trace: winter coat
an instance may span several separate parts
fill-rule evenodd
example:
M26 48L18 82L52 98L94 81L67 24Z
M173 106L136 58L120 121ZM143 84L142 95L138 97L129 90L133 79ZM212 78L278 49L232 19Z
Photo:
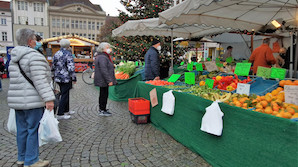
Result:
M273 55L272 49L267 45L269 44L262 44L262 45L255 49L251 55L249 61L253 63L253 73L255 74L257 73L257 69L259 66L271 68L271 66L275 64L276 62L276 60L274 56Z
M95 86L103 87L107 87L110 82L113 82L113 85L117 84L116 78L115 77L114 66L112 62L110 61L109 56L107 53L101 52L102 53L97 53L97 57L95 59L95 69L94 82Z
M50 85L51 79L50 68L47 61L44 56L34 49L24 46L16 46L11 53L11 59L9 67L10 77L10 83L9 87L7 100L9 107L18 110L26 110L38 108L45 106L45 102L52 101L56 98L55 97ZM22 69L25 73L27 77L31 79L35 87L35 88L25 79L21 73L17 63L18 61Z
M151 80L155 78L156 77L160 76L160 65L159 54L157 50L153 47L150 47L146 54L145 55L145 79L147 80Z
M70 51L65 48L61 48L60 50L56 52L53 58L52 68L52 72L54 77L55 82L62 83L68 83L72 81L76 81L75 69L75 65L74 60Z

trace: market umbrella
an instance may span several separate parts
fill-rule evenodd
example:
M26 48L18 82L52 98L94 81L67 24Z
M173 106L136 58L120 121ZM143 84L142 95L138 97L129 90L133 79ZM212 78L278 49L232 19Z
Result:
M187 38L197 37L201 37L209 35L222 33L231 31L233 29L227 28L220 28L212 26L201 25L195 24L188 26L180 25L176 25L168 26L164 24L159 24L159 18L153 18L149 19L135 20L130 20L125 23L112 31L112 35L115 36L135 36L140 35L138 36L147 35L151 35L156 36L154 35L165 36L171 36L171 62L170 73L174 72L173 71L173 38L174 36L178 37Z
M187 0L163 12L159 13L160 24L165 24L169 26L178 25L178 26L187 25L194 25L192 24L211 26L229 28L233 29L240 30L256 31L263 30L269 27L274 27L270 24L272 20L282 20L284 24L284 27L286 27L292 31L297 31L298 19L298 4L297 0L228 0ZM296 71L297 62L296 60L295 67ZM291 55L291 60L293 60L293 55Z

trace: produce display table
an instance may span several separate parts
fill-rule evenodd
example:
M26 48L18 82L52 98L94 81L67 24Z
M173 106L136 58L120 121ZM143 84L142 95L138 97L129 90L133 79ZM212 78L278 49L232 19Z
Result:
M201 156L209 163L213 166L224 166L228 167L235 166L271 166L297 166L298 162L298 123L290 120L273 116L236 107L223 103L219 105L224 114L223 119L223 132L221 137L215 136L204 132L200 130L202 118L205 112L205 108L212 104L212 101L185 93L181 93L173 91L175 98L175 111L173 117L161 112L162 102L162 95L170 89L157 86L150 85L143 82L139 81L136 86L134 97L143 97L150 100L149 92L154 88L157 88L158 105L150 109L151 113L150 118L153 125L157 128L170 135L176 140Z
M142 78L141 73L136 73L128 79L124 80L119 80L118 78L117 82L118 84L114 86L110 86L109 89L109 99L113 100L114 101L128 101L128 98L132 98L134 94L134 92L137 82L142 80Z

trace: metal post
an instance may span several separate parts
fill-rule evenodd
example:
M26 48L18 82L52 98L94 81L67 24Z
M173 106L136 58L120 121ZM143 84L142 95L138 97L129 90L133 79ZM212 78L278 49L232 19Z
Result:
M297 78L297 73L298 59L298 44L297 46L298 38L298 32L296 32L296 41L295 42L296 46L295 51L295 55L294 70L294 78Z
M173 65L173 28L171 28L171 65L169 69L169 76L173 74L174 74Z
M292 78L293 76L293 34L291 31L291 39L290 52L290 56L289 71L289 78Z

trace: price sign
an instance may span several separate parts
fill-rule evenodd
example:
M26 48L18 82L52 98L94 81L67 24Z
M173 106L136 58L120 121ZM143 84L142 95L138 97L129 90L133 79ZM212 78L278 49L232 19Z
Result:
M271 74L271 69L269 68L259 66L257 70L257 74L256 75L260 77L269 78L270 78Z
M249 74L250 69L251 67L251 63L237 63L235 69L234 73L240 76L248 76Z
M180 78L181 74L172 74L170 78L169 77L168 82L175 82Z
M199 63L195 62L194 61L193 65L197 65Z
M203 71L203 68L202 63L198 63L197 65L196 63L196 70L199 71Z
M180 66L184 65L184 62L182 62L181 61Z
M249 95L250 91L250 84L238 83L237 86L236 93L239 94L244 94Z
M277 68L273 67L271 69L271 78L275 78L273 79L277 78L281 80L285 79L286 71L286 69L281 68Z
M195 73L193 72L186 72L184 73L185 77L185 83L188 84L195 84Z
M298 95L297 97L298 91L298 86L294 85L286 85L284 86L285 98L285 102L288 103L298 105Z
M214 80L212 79L207 78L205 81L205 83L209 88L213 88L214 84Z
M244 63L248 63L250 61L246 60L241 61Z
M135 64L138 68L139 65L138 60L137 62L136 60Z
M188 71L192 71L193 69L193 65L194 64L191 63L187 64L187 69Z
M142 66L142 62L140 62L139 65Z
M228 57L227 59L226 57L226 62L229 63L230 63L234 60L233 59L232 57Z
M158 101L156 88L155 88L151 90L149 94L150 94L150 99L152 107L156 107L154 106L158 105Z
M218 71L218 67L217 67L215 62L213 61L209 61L211 62L206 62L204 63L208 72L217 71Z

